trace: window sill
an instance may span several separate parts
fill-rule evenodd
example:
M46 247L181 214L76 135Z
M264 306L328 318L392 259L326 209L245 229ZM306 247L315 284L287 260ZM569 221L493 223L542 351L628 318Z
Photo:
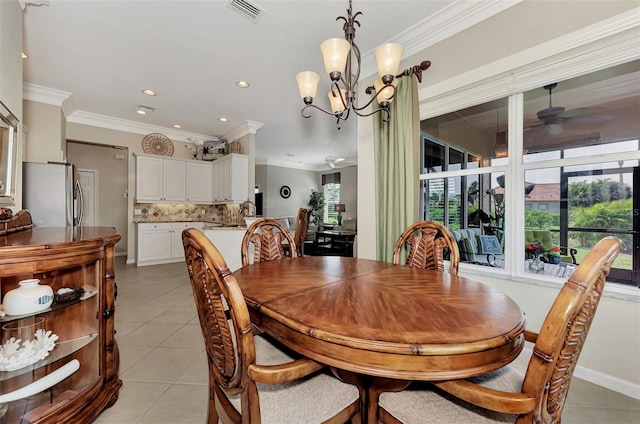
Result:
M481 276L488 276L499 279L554 288L560 289L566 280L565 278L527 274L512 275L509 270L462 263L460 265L460 271L465 274ZM603 296L637 303L640 303L640 289L632 286L608 281L605 285Z

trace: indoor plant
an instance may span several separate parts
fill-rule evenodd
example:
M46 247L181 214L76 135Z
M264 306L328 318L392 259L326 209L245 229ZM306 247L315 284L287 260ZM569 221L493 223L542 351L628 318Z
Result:
M325 203L324 194L312 189L309 200L308 205L312 210L311 215L312 218L311 221L317 224L322 223L323 219L324 209Z

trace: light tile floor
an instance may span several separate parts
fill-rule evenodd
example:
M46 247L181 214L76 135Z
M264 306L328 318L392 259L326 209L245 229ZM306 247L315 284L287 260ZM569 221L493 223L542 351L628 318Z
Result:
M185 264L181 263L141 267L126 264L124 258L116 258L116 280L118 287L118 297L116 303L116 336L120 351L120 376L124 382L119 398L114 406L104 411L93 423L102 424L185 424L206 422L208 382L207 364L203 343ZM562 418L563 424L640 424L640 401L627 397L574 377Z

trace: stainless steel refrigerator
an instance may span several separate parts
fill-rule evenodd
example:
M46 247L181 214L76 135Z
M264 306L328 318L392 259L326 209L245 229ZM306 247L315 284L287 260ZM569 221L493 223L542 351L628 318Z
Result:
M23 162L23 208L30 212L34 226L39 227L70 227L77 226L82 220L82 192L78 182L76 168L73 164L54 162L45 163Z

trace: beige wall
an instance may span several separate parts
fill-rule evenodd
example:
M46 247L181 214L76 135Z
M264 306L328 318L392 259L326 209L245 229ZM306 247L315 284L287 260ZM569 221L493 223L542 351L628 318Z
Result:
M433 64L423 75L423 83L419 86L421 119L453 111L474 104L478 104L547 83L560 75L543 75L545 67L560 66L564 57L575 58L584 57L585 51L596 56L585 65L604 67L608 53L598 53L608 43L615 46L616 25L608 23L594 26L584 33L571 33L598 22L615 18L623 12L635 9L636 17L624 21L635 21L635 38L638 30L638 2L602 1L579 2L569 1L524 1L481 23L422 51L403 61L401 68L413 65L423 60L431 60ZM575 374L592 382L640 399L640 305L637 294L625 294L629 300L613 298L616 294L610 287L605 287L605 294ZM533 329L538 328L559 288L524 283L519 279L509 276L490 277L480 269L467 272L471 278L482 281L510 294L527 314L528 322ZM360 118L358 122L358 161L359 201L361 205L375 205L375 190L369 186L375 175L372 140L372 118ZM358 257L376 258L376 237L375 214L369 209L361 207L358 214ZM585 67L571 67L562 74L563 79L576 72L585 72ZM639 49L629 49L629 59L638 57ZM512 78L512 73L524 70L519 79ZM620 56L628 53L620 46ZM370 79L359 87L371 85ZM460 104L451 104L453 98Z
M25 140L25 161L45 163L49 161L66 161L66 141L64 137L66 130L66 122L61 107L42 103L25 100L23 103L24 107L24 124L28 131Z

